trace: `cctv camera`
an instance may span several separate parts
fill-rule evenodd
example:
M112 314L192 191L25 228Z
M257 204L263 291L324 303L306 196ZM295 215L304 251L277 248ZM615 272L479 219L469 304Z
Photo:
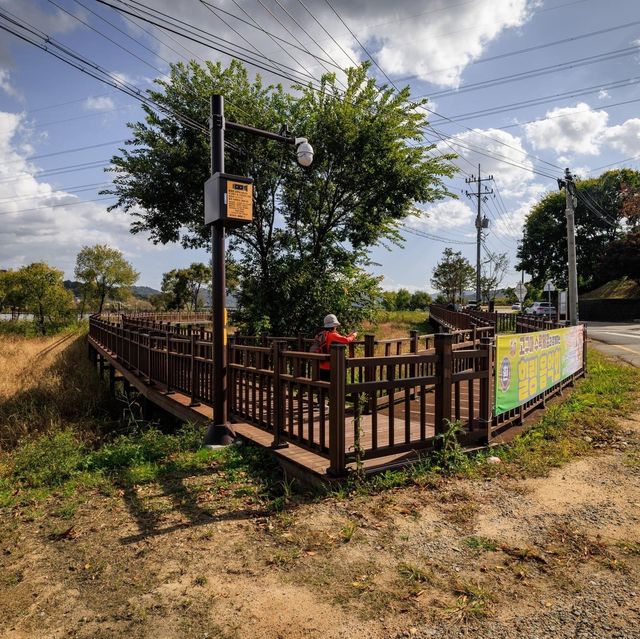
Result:
M297 155L298 163L302 166L307 167L311 165L313 161L313 157L314 153L312 146L308 142L306 138L296 138L295 143L297 146Z

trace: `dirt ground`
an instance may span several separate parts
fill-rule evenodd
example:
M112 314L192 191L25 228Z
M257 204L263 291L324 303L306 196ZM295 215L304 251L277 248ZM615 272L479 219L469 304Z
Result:
M483 639L621 639L640 638L640 412L624 420L613 444L578 459L540 478L442 479L436 484L390 489L377 495L315 498L292 495L282 512L270 513L250 493L234 492L213 472L203 472L110 491L88 491L73 509L58 506L55 495L43 504L6 510L0 521L0 635L3 639L64 638L153 638L296 639L473 637Z
M0 636L9 639L80 637L227 638L452 637L623 638L640 637L640 414L626 421L614 449L577 460L536 479L444 480L440 486L395 489L374 496L294 502L277 515L267 515L248 498L245 505L212 517L199 512L199 500L206 499L206 489L195 501L169 481L107 495L95 495L70 518L33 512L32 522L6 516L0 524ZM204 488L214 480L206 475L185 479L183 488Z

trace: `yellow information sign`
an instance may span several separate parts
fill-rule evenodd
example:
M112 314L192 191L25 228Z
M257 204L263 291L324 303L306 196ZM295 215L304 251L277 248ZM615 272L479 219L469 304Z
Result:
M226 192L227 204L227 218L251 222L253 217L253 185L242 182L227 180L227 188Z

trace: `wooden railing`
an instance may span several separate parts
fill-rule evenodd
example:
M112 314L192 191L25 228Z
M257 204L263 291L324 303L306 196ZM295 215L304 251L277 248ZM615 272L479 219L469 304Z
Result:
M486 443L507 427L521 422L525 414L545 401L555 387L509 414L493 417L494 327L489 324L425 336L413 332L409 337L378 341L372 336L347 345L333 344L329 354L308 353L309 338L301 335L294 338L231 336L227 344L228 378L228 414L225 419L244 421L272 434L274 448L292 442L327 459L330 474L344 475L348 464L432 447L454 419L461 423L467 443ZM101 348L106 354L149 386L157 385L166 394L178 392L190 399L190 405L212 404L213 361L211 333L205 326L162 321L148 317L119 317L90 317L90 344ZM528 318L518 324L518 331L540 330L547 320ZM320 363L330 362L330 381L320 380ZM467 322L445 314L451 320Z

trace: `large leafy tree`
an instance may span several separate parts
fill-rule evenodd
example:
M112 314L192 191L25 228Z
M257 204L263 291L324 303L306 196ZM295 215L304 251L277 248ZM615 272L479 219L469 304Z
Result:
M431 281L432 286L441 293L448 302L462 301L464 290L472 285L475 275L475 271L467 259L463 257L461 252L454 252L451 248L447 247L443 252L443 256L434 269Z
M597 273L596 284L603 284L610 281L626 277L640 281L640 230L630 232L623 237L610 243L605 253L601 258L597 266Z
M139 275L119 250L108 246L99 244L94 246L84 246L77 255L74 275L81 283L84 290L91 292L98 304L98 312L102 312L105 300L108 296L114 299L122 297L137 280Z
M576 234L576 248L579 284L581 288L590 289L597 280L598 259L605 255L608 244L624 235L624 224L635 225L636 199L634 195L640 188L640 173L627 169L617 169L605 173L597 178L577 181L576 185L579 193L575 216ZM552 279L561 287L567 286L567 252L565 202L565 193L556 191L547 194L533 207L525 222L523 240L518 252L519 263L517 269L531 274L534 286L541 287L547 279Z
M415 210L415 203L436 200L447 193L440 178L453 173L442 157L431 157L433 147L423 144L421 131L426 123L424 113L408 102L409 91L378 90L367 76L367 65L349 70L346 90L339 88L333 75L323 77L320 90L300 86L295 97L279 86L266 86L259 77L251 81L242 64L234 60L227 68L211 63L172 66L169 81L158 81L159 90L149 92L154 100L199 122L207 122L210 94L224 94L228 119L275 131L287 122L291 131L308 138L316 150L313 165L306 170L295 163L295 149L237 132L227 133L226 170L230 173L254 177L254 220L232 234L231 249L239 282L240 320L251 326L269 326L274 333L308 330L328 312L342 313L342 322L354 324L369 316L380 294L378 281L366 274L368 248L384 240L399 241L398 228L404 218ZM154 242L181 242L185 247L207 246L210 232L203 225L203 184L210 172L208 136L147 109L146 121L133 124L130 147L112 160L117 205L133 215L132 232L149 231Z

